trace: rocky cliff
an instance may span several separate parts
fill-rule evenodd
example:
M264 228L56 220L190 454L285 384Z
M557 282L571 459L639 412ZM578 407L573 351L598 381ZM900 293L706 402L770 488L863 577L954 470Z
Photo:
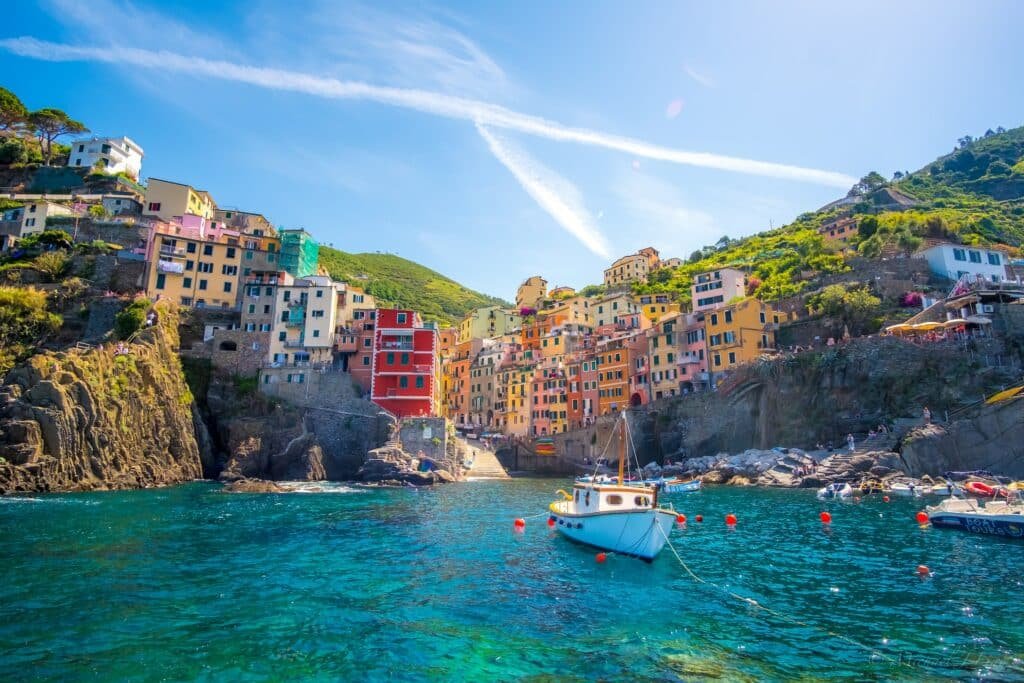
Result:
M1016 398L992 405L985 405L969 416L941 425L929 425L908 434L902 445L901 455L907 469L912 475L939 474L945 471L966 471L980 469L1015 478L1024 478L1024 398Z
M170 302L158 302L158 324L144 330L121 352L113 345L38 354L7 373L0 391L0 493L23 491L93 490L147 487L174 484L202 477L204 457L210 458L199 446L207 441L178 358L177 310Z

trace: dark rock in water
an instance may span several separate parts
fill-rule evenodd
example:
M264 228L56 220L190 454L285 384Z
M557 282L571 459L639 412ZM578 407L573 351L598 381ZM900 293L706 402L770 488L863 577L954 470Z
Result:
M284 493L288 491L275 482L271 481L256 479L239 479L225 484L222 492L233 493Z

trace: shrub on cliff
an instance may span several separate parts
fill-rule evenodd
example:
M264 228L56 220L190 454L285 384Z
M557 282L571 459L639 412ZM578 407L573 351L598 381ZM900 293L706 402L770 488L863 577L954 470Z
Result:
M114 330L119 339L126 340L143 327L145 321L145 317L152 304L147 298L138 298L117 314L115 318Z
M42 253L31 262L31 267L42 275L48 282L57 282L70 272L71 266L71 262L66 251L60 250Z
M0 375L4 374L15 364L31 353L36 345L61 327L61 318L47 310L47 297L45 292L33 289L0 286Z
M881 308L881 300L862 288L848 288L839 284L826 287L809 299L808 304L812 311L837 319L849 328L849 332L855 336L877 329L876 318Z

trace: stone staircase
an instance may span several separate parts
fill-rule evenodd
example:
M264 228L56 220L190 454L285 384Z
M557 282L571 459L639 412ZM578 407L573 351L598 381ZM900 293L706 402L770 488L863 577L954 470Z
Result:
M472 466L466 474L466 476L474 479L506 479L510 476L501 465L496 456L492 451L482 448L478 448L470 447L474 453Z
M771 468L762 474L759 483L770 486L792 487L802 478L794 474L797 468L811 464L814 460L811 456L794 454L781 454L779 461Z

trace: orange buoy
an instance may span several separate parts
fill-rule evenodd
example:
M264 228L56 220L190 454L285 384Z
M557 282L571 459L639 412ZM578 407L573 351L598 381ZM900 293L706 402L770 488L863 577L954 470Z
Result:
M925 565L918 565L917 570L917 574L922 577L930 576L930 572L929 568Z
M676 518L676 522L679 524L685 524L687 520L686 516L683 514L678 514Z
M735 526L737 522L737 517L732 513L730 513L725 516L725 523L729 526Z
M831 514L827 511L821 511L820 516L821 522L825 524L829 524L832 522L832 518Z
M595 561L600 564L605 563L607 558L606 553L600 552L595 555Z
M919 524L923 525L928 524L929 520L927 513L923 511L919 511L916 515L916 520Z
M890 499L888 495L884 496L883 497L883 502L887 503L890 502Z
M703 519L702 515L697 515L695 518L696 522L700 523L704 520Z
M547 521L548 526L553 528L556 524L555 518L551 517L549 517Z

